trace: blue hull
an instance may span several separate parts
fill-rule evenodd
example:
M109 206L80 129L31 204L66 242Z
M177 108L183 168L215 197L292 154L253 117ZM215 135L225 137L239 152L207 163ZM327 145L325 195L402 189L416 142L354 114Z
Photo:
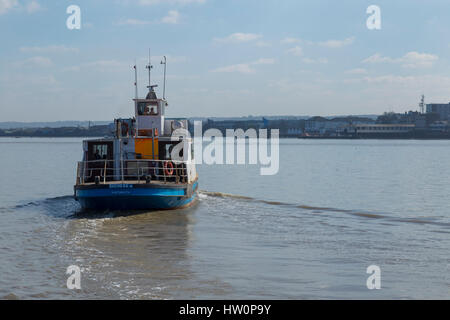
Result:
M198 187L197 180L193 184L187 185L179 185L169 186L165 185L141 184L127 184L84 186L75 186L75 198L81 205L84 209L107 210L143 210L166 209L173 209L189 205L195 199ZM192 188L192 192L187 192L188 188Z

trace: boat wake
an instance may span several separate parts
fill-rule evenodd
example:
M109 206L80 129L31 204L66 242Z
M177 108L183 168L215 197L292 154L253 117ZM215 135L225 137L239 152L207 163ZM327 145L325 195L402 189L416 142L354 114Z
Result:
M216 192L201 190L199 192L199 201L206 201L213 198L232 199L236 201L241 201L257 203L272 206L279 206L289 208L306 210L314 214L344 214L356 217L375 220L376 219L386 222L399 222L428 225L433 225L450 228L450 223L445 221L441 221L435 218L419 217L400 217L393 213L369 212L371 211L343 209L328 207L323 207L269 200L265 200L247 196L220 192ZM100 218L121 216L140 213L139 212L107 211L97 211L93 212L83 210L78 203L74 199L72 195L65 195L28 202L8 207L0 207L0 213L6 213L18 210L24 210L31 209L54 217L71 219L72 218ZM187 208L179 210L189 210Z
M0 213L9 213L13 212L17 210L33 210L47 214L55 217L62 218L69 217L74 214L80 211L80 207L74 199L72 195L67 195L63 196L60 196L26 202L17 204L12 206L0 207Z
M217 198L223 198L260 203L272 206L282 206L292 208L296 208L310 211L315 214L328 213L341 213L353 216L370 219L378 219L391 222L403 222L407 223L436 225L439 226L450 227L450 223L446 222L438 221L434 219L422 217L418 218L401 218L392 213L383 213L355 210L324 207L313 206L302 204L297 204L285 202L265 200L246 196L219 192L212 192L201 190L199 192L201 198L206 198L210 197Z
M40 213L57 218L76 219L97 219L121 217L152 212L156 212L159 210L111 210L107 209L101 210L87 209L83 209L77 201L75 200L73 195L66 195L64 196L60 196L47 198L40 200L26 202L11 206L0 207L0 213L11 213L20 210L28 210ZM173 210L192 210L198 202L194 200L191 205L178 209L170 209Z

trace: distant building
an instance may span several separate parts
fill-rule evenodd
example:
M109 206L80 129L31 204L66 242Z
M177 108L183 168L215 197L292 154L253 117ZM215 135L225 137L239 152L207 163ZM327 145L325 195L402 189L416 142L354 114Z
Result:
M414 111L407 111L409 112L402 113L386 112L378 117L376 123L379 124L414 124L419 120L423 120L423 116L420 112Z
M257 130L263 128L264 126L263 120L247 120L243 119L235 120L213 120L209 119L203 123L203 131L210 129L216 129L220 130L224 135L227 129L242 129L245 131L249 129L253 129Z
M323 117L316 116L309 119L305 121L305 132L309 134L321 134L319 135L330 134L335 133L338 128L346 126L349 123L346 121L332 121Z
M444 132L448 131L448 121L436 121L429 125L431 131L438 132Z
M414 124L359 124L354 126L355 130L356 128L356 133L361 134L384 134L401 133L405 133L410 132L414 130L415 126Z
M288 128L287 131L287 136L298 136L302 134L303 134L303 130L300 128Z
M428 118L426 114L419 114L415 117L414 122L416 131L417 130L423 130L427 128L428 122Z
M427 113L422 113L415 111L410 111L403 113L398 113L388 112L383 114L378 117L376 123L379 124L415 124L415 130L428 130L430 125L436 121L440 121L441 115L434 111L440 109L435 107L431 107L427 109Z
M439 114L440 118L440 120L450 120L450 103L444 104L431 103L426 105L426 113L434 113Z
M348 116L350 117L337 117L329 119L322 117L317 116L309 119L305 121L305 133L315 135L336 135L342 133L347 133L348 128L356 124L367 123L371 123L375 122L371 119Z
M296 119L293 117L289 117L293 119L268 119L264 117L260 119L254 118L249 120L244 118L234 119L227 119L223 120L217 119L206 119L206 121L202 121L203 134L207 129L218 129L225 135L227 129L235 130L238 129L246 130L253 129L257 131L260 129L275 129L279 130L279 137L297 137L303 134L304 124L305 120ZM194 127L191 121L190 129ZM193 133L193 129L191 129L191 136Z

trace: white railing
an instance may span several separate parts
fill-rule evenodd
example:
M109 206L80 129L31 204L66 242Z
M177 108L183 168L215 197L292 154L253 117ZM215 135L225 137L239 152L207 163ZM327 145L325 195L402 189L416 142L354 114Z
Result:
M124 160L120 161L108 160L102 160L82 161L78 162L76 185L93 183L98 184L104 184L113 181L136 181L139 183L148 183L151 181L164 181L169 182L184 183L188 181L187 168L187 162L182 161L164 160L152 160L138 159L134 160Z

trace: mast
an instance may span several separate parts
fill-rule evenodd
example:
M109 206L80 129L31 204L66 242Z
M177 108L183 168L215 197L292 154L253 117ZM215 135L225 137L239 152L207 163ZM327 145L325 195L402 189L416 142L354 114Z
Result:
M155 87L151 85L151 70L153 67L151 64L151 52L149 48L149 62L147 66L146 67L148 70L149 76L148 74L149 80L148 86L149 92L149 94L148 95L150 95L150 92L153 91L153 87ZM154 135L154 128L152 128L152 137L151 135L152 143L152 157L153 161L155 159L154 150L155 139ZM147 95L147 99L148 97Z
M137 114L137 105L138 93L137 76L137 70L136 59L135 62L134 68L135 72L135 106L135 114ZM138 126L138 122L136 120L136 125L135 136L138 136L138 130L139 130Z
M164 66L164 74L163 89L163 98L165 101L165 94L166 78L166 56L163 56L164 60L165 61L161 61L161 64L165 65Z
M135 75L135 83L134 81L135 89L135 96L136 100L138 97L138 93L137 78L137 70L136 59L135 62L133 69L134 67Z
M421 110L422 115L424 112L425 102L424 98L425 100L425 97L422 93L421 99L421 103L420 101L419 106Z
M148 70L148 74L149 82L148 87L150 91L151 88L151 70L153 67L151 64L151 52L149 48L149 61L147 66L146 67Z

